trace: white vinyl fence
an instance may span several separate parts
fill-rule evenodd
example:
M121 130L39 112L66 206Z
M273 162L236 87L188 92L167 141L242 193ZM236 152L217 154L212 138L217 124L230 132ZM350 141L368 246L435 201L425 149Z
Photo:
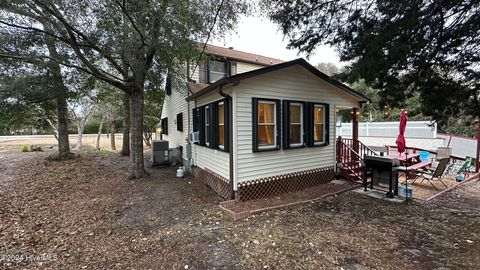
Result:
M359 137L397 137L399 130L399 122L364 122L359 124ZM405 134L405 138L437 138L437 128L436 124L429 121L407 121L407 124ZM352 137L352 123L337 123L337 136L348 137Z
M467 156L476 157L477 141L475 138L468 138L459 136L444 134L437 134L437 128L436 124L429 121L407 121L405 133L406 145L409 147L421 148L435 151L437 147L450 147L452 150L452 155L464 158ZM399 131L399 122L364 122L359 124L359 140L366 145L372 147L381 147L387 145L394 145ZM337 123L336 128L336 135L348 138L352 138L352 123Z
M444 134L438 134L438 137L444 139L445 142L445 146L452 148L452 155L462 157L470 156L471 157L476 158L477 142L477 140L473 138L470 138L452 135Z

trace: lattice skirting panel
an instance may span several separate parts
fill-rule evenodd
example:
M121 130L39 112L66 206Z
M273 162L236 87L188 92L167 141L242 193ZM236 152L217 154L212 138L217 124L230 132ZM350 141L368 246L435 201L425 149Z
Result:
M202 181L207 185L211 187L219 196L225 199L229 199L229 180L226 178L206 168L207 169L202 169L197 167L195 170L196 170L196 174L195 176L196 180Z
M334 166L320 168L275 176L243 182L237 185L236 199L240 201L245 201L260 198L271 196L283 193L297 191L305 189L332 181L334 179L335 173Z

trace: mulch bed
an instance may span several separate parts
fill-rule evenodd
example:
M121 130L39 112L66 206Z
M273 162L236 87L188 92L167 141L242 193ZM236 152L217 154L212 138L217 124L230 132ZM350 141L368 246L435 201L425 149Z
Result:
M126 179L125 166L128 159L117 155L85 156L68 161L48 162L44 160L45 154L4 154L1 166L7 170L0 170L0 182L7 173L9 178L0 187L0 254L56 255L55 259L36 261L0 262L0 269L315 269L397 269L404 266L413 269L477 269L480 262L480 182L467 184L426 203L395 204L350 192L299 205L253 215L239 221L233 221L218 208L220 199L209 189L194 182L192 177L175 178L175 167L149 170L152 176L132 182Z

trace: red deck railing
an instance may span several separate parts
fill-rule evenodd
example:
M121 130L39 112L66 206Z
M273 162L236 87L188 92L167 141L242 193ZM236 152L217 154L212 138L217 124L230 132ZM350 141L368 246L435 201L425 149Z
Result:
M364 177L365 175L363 162L365 155L377 155L373 150L359 141L356 141L352 139L344 139L338 136L336 146L336 150L337 162L341 164L340 173L344 178L356 181L364 181Z

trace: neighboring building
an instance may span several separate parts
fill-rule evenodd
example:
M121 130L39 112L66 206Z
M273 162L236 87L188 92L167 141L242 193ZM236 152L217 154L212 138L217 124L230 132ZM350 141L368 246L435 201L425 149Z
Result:
M335 113L337 109L357 108L369 100L345 85L330 78L302 59L285 62L280 60L220 47L208 45L204 53L209 57L193 73L187 89L174 89L166 98L162 112L163 138L169 141L171 148L181 147L185 166L195 168L196 177L203 179L221 196L225 198L232 197L234 191L238 199L244 200L301 189L314 185L331 181L334 176L336 162L335 133ZM192 143L187 139L190 132L198 132L199 142Z

